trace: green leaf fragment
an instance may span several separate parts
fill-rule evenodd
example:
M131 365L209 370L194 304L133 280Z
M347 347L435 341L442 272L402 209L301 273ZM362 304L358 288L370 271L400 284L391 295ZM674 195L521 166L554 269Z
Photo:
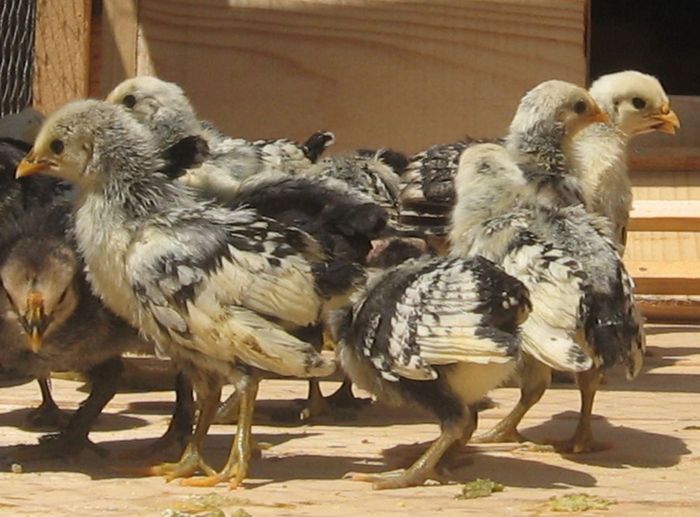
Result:
M477 478L476 480L466 483L462 487L462 493L456 496L457 499L471 499L491 496L494 492L500 492L504 490L504 485L489 479L483 479Z

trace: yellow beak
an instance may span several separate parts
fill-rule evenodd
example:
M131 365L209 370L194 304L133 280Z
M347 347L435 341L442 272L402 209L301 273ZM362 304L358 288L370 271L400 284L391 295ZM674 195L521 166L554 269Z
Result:
M47 170L53 166L50 162L43 160L37 160L32 151L19 163L16 172L16 178L20 178L36 174L43 171Z
M656 130L665 133L673 135L680 126L680 121L677 115L671 110L669 105L667 104L661 108L661 112L659 114L652 116L662 124L653 128Z
M609 123L609 118L607 114L599 108L593 113L586 118L591 122L589 123Z
M38 291L33 291L28 294L25 316L27 336L31 348L34 353L39 353L43 343L43 335L46 325L46 319L44 309L43 297Z

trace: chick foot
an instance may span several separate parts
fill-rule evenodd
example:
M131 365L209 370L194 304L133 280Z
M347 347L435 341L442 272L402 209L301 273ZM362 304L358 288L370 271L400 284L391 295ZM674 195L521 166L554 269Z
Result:
M375 490L405 488L424 485L429 480L436 481L441 484L445 484L450 481L447 475L432 468L422 468L414 469L410 468L406 470L402 469L393 471L372 474L351 472L346 474L343 478L355 481L370 482Z
M169 482L178 479L190 478L200 471L204 472L208 476L215 475L216 471L206 463L197 449L190 444L186 448L182 455L181 459L175 463L164 463L148 467L145 472L146 475L157 476L163 476Z
M13 451L9 454L14 460L26 462L53 459L67 458L76 456L86 449L103 458L110 454L107 450L91 441L87 436L76 436L70 433L56 433L45 435L39 438L39 443L35 445L22 445L15 447Z
M25 420L25 426L31 430L60 430L66 428L71 418L70 414L62 410L54 404L50 404L42 403L39 407L32 409L27 416Z
M487 432L472 438L469 442L474 443L485 444L492 443L523 443L529 441L515 429L500 429L497 427Z

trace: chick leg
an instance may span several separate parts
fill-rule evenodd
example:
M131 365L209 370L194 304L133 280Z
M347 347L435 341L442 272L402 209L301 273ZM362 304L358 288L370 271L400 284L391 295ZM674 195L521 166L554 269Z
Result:
M93 424L106 405L115 395L123 367L121 358L112 358L94 367L87 373L92 383L92 388L89 396L72 416L66 428L59 433L46 435L41 437L37 446L25 446L17 452L17 459L28 461L34 459L41 459L71 456L77 454L87 447L102 456L106 456L107 452L89 440L88 435Z
M301 411L300 418L303 420L307 420L318 416L327 415L333 412L327 400L323 395L320 389L320 381L317 379L310 379L308 382L308 387L307 406Z
M219 403L221 390L220 386L213 390L205 389L197 389L200 404L198 417L194 434L183 452L179 461L175 463L165 463L153 466L148 469L147 473L151 475L163 475L168 482L178 478L187 478L192 476L201 469L206 475L212 475L216 472L204 460L202 454L203 441L206 437Z
M220 472L204 477L183 480L182 484L188 486L202 486L207 487L214 486L221 482L229 481L231 490L237 488L247 476L248 469L253 447L251 436L251 432L255 401L258 392L259 380L254 374L245 373L236 386L236 390L240 393L240 409L236 433L227 463Z
M70 415L59 408L51 395L50 384L49 380L45 378L39 378L37 381L40 388L42 399L40 406L32 410L27 417L26 424L32 428L42 428L61 429L65 428L70 420Z
M347 473L344 477L357 481L372 482L374 489L387 489L404 488L414 486L420 486L430 479L436 480L442 483L446 482L445 476L437 471L438 464L455 444L461 444L464 439L472 434L475 429L476 420L469 409L465 408L465 413L458 420L443 422L440 436L418 459L412 466L405 470L393 471L375 474Z
M192 390L192 386L188 379L182 373L178 373L175 379L175 387L176 399L174 409L169 425L165 433L153 443L145 447L129 451L121 456L123 458L146 457L151 456L169 448L171 446L176 443L180 445L180 452L184 450L192 435L192 430L195 412L195 407Z
M213 423L220 424L233 424L237 422L238 415L240 411L240 394L236 389L223 403L220 404Z
M539 401L551 382L551 371L549 367L528 355L523 354L520 372L521 395L519 401L510 413L489 431L474 438L473 443L480 443L523 442L527 440L517 431L517 427L529 409Z
M353 394L352 385L352 381L347 377L345 377L340 387L325 400L332 406L338 408L358 408L363 404L364 400L358 398Z
M573 437L559 447L563 452L580 453L590 452L604 448L604 445L598 444L594 441L591 426L591 418L593 405L596 392L600 384L602 377L602 373L599 368L594 367L587 371L578 373L576 377L581 396L581 409L578 424Z

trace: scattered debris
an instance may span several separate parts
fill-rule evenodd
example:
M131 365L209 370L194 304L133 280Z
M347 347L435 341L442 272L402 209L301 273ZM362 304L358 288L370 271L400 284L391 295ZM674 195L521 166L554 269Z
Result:
M544 503L546 510L557 512L578 512L594 510L607 510L612 505L617 504L617 501L583 493L579 493L560 496L553 496Z
M249 513L242 508L237 510L231 514L231 517L252 517L250 513Z
M683 430L700 430L700 425L691 425L683 428Z
M23 468L21 464L17 463L13 463L11 466L11 472L15 474L19 474L23 473Z
M491 496L494 492L502 492L504 489L504 485L489 479L483 479L477 478L476 480L466 483L462 487L462 493L456 496L457 499L471 499Z

